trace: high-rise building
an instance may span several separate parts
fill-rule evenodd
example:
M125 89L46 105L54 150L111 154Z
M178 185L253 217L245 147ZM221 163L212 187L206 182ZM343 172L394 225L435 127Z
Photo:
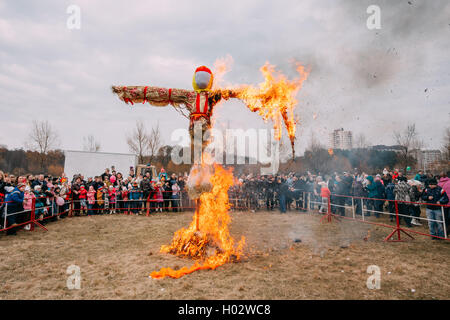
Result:
M329 136L329 148L334 149L338 149L347 150L352 149L353 145L352 136L352 132L350 131L346 131L342 128L333 131Z
M413 157L417 160L417 167L426 171L434 164L442 160L442 154L440 150L414 150L411 152Z

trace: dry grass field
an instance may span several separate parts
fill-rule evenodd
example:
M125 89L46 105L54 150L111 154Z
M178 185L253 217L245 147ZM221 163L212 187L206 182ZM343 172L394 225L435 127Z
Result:
M386 243L381 240L389 233L391 229L345 220L339 223L319 224L320 215L292 212L282 215L278 211L270 212L236 212L232 213L231 233L237 240L242 234L247 238L246 254L241 262L223 265L215 270L198 271L178 279L165 278L156 280L148 277L150 272L165 267L179 268L192 265L192 261L159 252L160 245L170 243L174 231L190 223L193 213L160 213L150 217L116 215L68 218L47 224L48 232L38 229L33 232L20 231L17 236L0 235L0 299L450 299L450 243L446 241L432 241L427 237L416 236L416 240L399 243ZM66 285L67 277L67 267L73 264L81 268L81 290L69 290ZM381 271L381 289L369 290L366 285L369 275L366 268L370 265L378 265ZM363 240L371 229L369 241Z

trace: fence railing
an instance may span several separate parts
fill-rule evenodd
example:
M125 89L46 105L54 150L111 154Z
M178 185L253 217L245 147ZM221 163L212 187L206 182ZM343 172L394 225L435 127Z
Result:
M397 233L399 241L401 233L414 233L441 239L449 240L447 227L448 219L447 215L450 205L432 204L426 203L342 195L333 195L323 198L311 192L300 192L292 200L295 204L296 209L312 212L316 212L327 215L329 222L331 217L349 219L395 229L392 234ZM6 231L12 228L30 224L30 231L36 225L45 229L40 222L63 215L71 216L80 212L90 215L96 212L112 211L125 214L146 212L147 217L150 213L171 209L175 211L186 210L194 210L196 206L195 201L191 200L185 192L179 192L178 197L172 198L154 199L149 196L145 199L116 199L111 202L106 199L97 199L65 200L64 205L58 205L55 200L55 196L48 204L46 197L37 199L44 200L47 205L41 206L36 206L36 199L32 198L32 209L16 212L8 212L8 202L4 202L0 231ZM264 207L277 208L280 200L275 196L263 198L254 195L245 198L229 197L230 209L235 210L259 209ZM410 225L412 219L428 223L430 232L427 233L401 227L399 222L403 219L406 224ZM389 216L395 225L377 222L369 219L372 215L379 216L384 215ZM431 212L426 210L427 217L423 217L421 207L425 205L437 208ZM18 223L10 224L14 217L22 216ZM387 201L388 205L388 213L382 209ZM411 215L411 211L415 211L415 215Z
M357 220L362 222L374 224L395 229L391 236L395 233L400 241L400 233L413 233L440 239L450 240L447 231L448 218L447 216L450 205L435 204L424 202L416 202L375 198L341 195L332 195L326 198L325 202L330 204L325 207L323 203L324 199L317 200L319 197L309 192L307 204L307 209L312 210L316 204L319 208L319 212L328 214L333 217ZM412 219L427 222L429 227L429 233L422 232L410 229L412 227L411 223ZM391 221L397 223L393 226L367 220L373 213L377 218L381 215L385 215L389 216ZM423 206L430 206L436 209L425 208L426 217L421 216ZM383 208L386 202L388 203L388 212L384 212ZM401 227L400 222L403 219L408 228ZM347 210L351 211L351 215L347 216ZM410 211L416 211L413 216ZM388 236L385 240L389 240ZM361 216L361 219L356 216Z

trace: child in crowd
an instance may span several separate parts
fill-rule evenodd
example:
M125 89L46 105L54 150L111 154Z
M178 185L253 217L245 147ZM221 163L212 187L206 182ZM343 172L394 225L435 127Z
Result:
M36 216L38 220L43 221L46 211L45 207L44 209L45 203L45 198L42 192L41 191L41 187L40 185L36 185L34 188L34 192L33 190L36 199L35 206L35 216Z
M127 187L123 186L122 189L121 193L122 203L123 212L124 214L128 214L128 192Z
M110 184L108 193L109 201L110 214L116 213L116 190L112 184L111 186Z
M48 214L52 216L55 216L55 207L54 203L55 199L54 194L54 186L52 183L48 182L47 184L47 188L44 192L45 198L46 196L45 202L45 206L46 204ZM56 217L50 219L53 221L56 220Z
M96 192L93 186L91 186L90 185L89 190L87 193L87 202L88 212L88 216L90 216L94 214L93 208L95 204L96 200Z
M61 199L61 188L58 186L56 186L54 192L54 213L58 219L60 218L60 214L64 211L64 205L60 205L57 203L63 203L64 201L62 197Z
M103 186L99 186L96 196L98 209L98 214L103 214L104 206L104 199Z
M87 213L87 191L84 185L81 185L80 190L79 196L80 202L80 210L81 210L80 214L82 214L86 211Z
M140 214L139 213L139 208L140 192L138 188L138 184L135 180L133 183L133 186L131 190L129 190L129 196L131 212L136 215Z
M322 201L321 206L319 212L327 212L328 210L328 200L331 194L331 193L327 185L327 183L322 181L322 182L317 183L321 186L320 193L321 199Z
M156 185L155 189L156 211L156 212L160 211L161 213L163 210L163 202L164 202L162 190L162 186L161 182L158 182Z
M179 201L180 197L180 192L181 190L176 181L172 186L172 204L173 212L178 212Z
M116 213L122 213L123 211L123 202L121 189L122 189L118 184L117 187L115 185L116 191Z
M102 190L104 202L104 211L106 215L107 213L111 214L110 210L109 212L110 207L109 198L109 191L107 185L105 184L103 189Z
M26 186L24 194L23 209L26 211L30 211L30 214L27 213L27 216L25 221L29 220L31 214L32 206L33 199L35 199L35 195L34 194L29 186ZM26 231L27 230L30 230L31 226L31 224L29 224L24 227Z

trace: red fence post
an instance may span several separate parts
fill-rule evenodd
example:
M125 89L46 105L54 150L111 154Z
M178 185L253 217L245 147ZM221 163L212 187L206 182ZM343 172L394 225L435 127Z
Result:
M400 231L399 216L398 203L396 199L394 202L395 207L396 219L396 228L398 236L398 241L401 241Z
M394 202L395 206L396 220L396 228L383 240L386 241L391 241L398 242L403 241L400 236L400 232L402 232L408 236L412 239L415 239L412 236L400 227L399 218L398 202L396 199ZM396 232L397 234L397 240L390 240L391 238Z
M69 212L68 216L71 217L73 216L73 209L74 205L73 200L73 196L71 196L71 202L69 208Z
M36 199L34 198L32 198L32 205L30 217L30 231L34 231L34 227L35 223L34 225L35 217L35 211Z

